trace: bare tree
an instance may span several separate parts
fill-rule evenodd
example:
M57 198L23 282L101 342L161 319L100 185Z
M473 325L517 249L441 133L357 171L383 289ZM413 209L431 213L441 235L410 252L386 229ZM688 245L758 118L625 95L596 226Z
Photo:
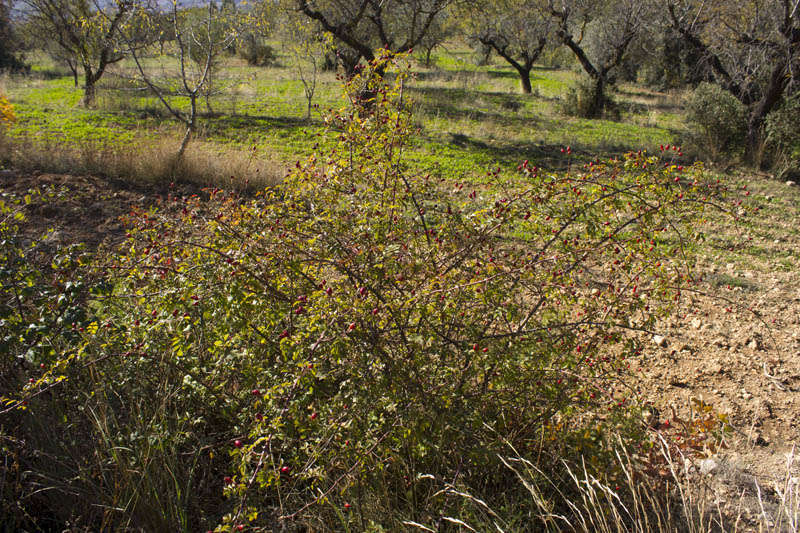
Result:
M601 116L606 106L606 90L614 71L622 62L629 45L644 27L649 13L647 0L618 0L610 1L578 0L549 0L548 11L557 23L556 34L558 39L571 50L592 82L592 99L588 114L590 118ZM589 31L593 33L593 47L589 48L583 40Z
M20 3L34 31L43 39L52 40L62 52L62 56L76 75L78 66L83 71L84 89L83 105L88 106L92 104L96 93L96 85L105 72L108 66L123 59L126 55L117 46L118 35L121 29L133 15L134 0L113 0L103 3L86 0L21 0Z
M296 9L319 23L323 30L329 33L348 48L357 54L358 59L362 58L368 61L375 59L375 50L384 47L394 53L406 52L421 44L426 35L434 28L437 17L444 17L444 10L452 0L293 0Z
M176 1L168 12L162 12L154 5L142 11L154 21L168 21L174 35L175 48L158 58L174 62L171 67L162 63L157 66L144 61L151 47L143 47L131 36L123 32L123 41L136 66L137 78L161 103L171 115L185 125L186 129L178 151L178 158L182 157L196 129L198 114L197 104L200 98L208 98L216 92L211 87L212 70L221 53L229 48L237 39L241 26L233 21L222 21L228 11L217 9L213 0L209 0L199 16L196 7L194 12L180 11ZM179 106L180 99L188 99L188 109ZM155 44L157 35L150 38ZM236 15L237 19L243 16Z
M329 35L321 34L317 31L317 25L311 20L306 17L291 17L283 23L284 31L284 41L286 47L293 57L293 68L304 89L304 94L307 103L306 112L306 120L311 119L312 103L316 91L319 72L322 68L326 53L331 51L331 39Z
M690 0L669 0L668 11L671 22L676 31L699 52L698 58L710 66L717 82L735 96L748 110L746 142L746 160L756 165L760 164L766 116L785 99L787 92L796 91L800 78L800 0L728 0L712 3Z
M527 94L532 92L530 74L534 64L544 50L552 35L553 20L542 12L541 2L536 0L500 0L491 2L476 2L471 4L470 12L467 18L470 32L477 41L493 50L516 70L520 78L522 92Z

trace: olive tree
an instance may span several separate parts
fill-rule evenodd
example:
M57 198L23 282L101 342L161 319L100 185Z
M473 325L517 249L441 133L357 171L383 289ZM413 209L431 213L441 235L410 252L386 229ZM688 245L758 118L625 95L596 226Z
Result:
M445 16L445 10L452 0L292 0L295 9L319 23L323 31L328 32L349 51L354 52L358 60L363 59L369 61L375 60L375 49L385 48L392 53L404 53L422 44L425 38L434 28L438 27L437 19ZM350 62L354 67L357 62Z
M131 0L112 0L104 2L85 0L20 0L21 7L25 13L32 30L42 39L51 41L60 52L58 56L65 59L76 75L78 67L83 71L84 92L83 103L86 107L93 103L96 92L96 85L110 65L120 61L125 57L125 52L117 45L120 31L133 15L135 3Z
M592 0L548 0L547 9L556 22L556 35L559 41L571 50L585 72L592 79L592 93L587 115L592 118L601 116L606 106L606 89L613 77L615 70L621 65L631 43L646 27L650 12L648 2L641 0L620 0L599 2ZM584 38L591 34L591 48Z
M788 94L797 91L800 78L800 0L767 0L725 1L710 3L692 0L668 0L667 9L672 26L698 53L697 58L709 65L716 82L731 93L745 106L747 114L746 127L745 156L750 163L759 165L767 115L781 104Z
M516 70L520 78L522 93L532 93L530 74L534 64L552 38L553 22L541 11L541 2L534 0L500 0L495 2L477 2L470 4L470 11L467 19L469 32L476 41L495 52Z
M18 41L13 28L10 13L10 3L6 0L0 0L0 70L21 70L24 66L17 56Z

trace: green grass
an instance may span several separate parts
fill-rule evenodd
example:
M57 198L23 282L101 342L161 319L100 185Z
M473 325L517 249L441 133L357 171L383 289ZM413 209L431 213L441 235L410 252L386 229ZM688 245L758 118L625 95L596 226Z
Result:
M579 77L576 71L537 67L533 74L533 95L519 94L519 80L513 69L498 60L481 68L473 64L473 51L453 46L435 56L436 67L427 69L414 64L415 78L408 91L416 106L421 137L408 157L423 168L449 178L482 181L487 168L499 165L510 170L525 158L543 167L564 168L568 163L559 150L568 144L574 149L572 158L585 159L645 148L653 151L659 144L676 142L680 131L681 111L677 97L625 86L615 97L623 110L620 121L585 120L564 116L559 110L560 98ZM53 78L58 67L43 59L37 71L47 71L49 75L30 78L8 78L4 84L19 118L13 134L48 136L66 143L96 142L129 143L135 136L157 136L178 131L178 125L152 96L118 89L129 85L123 76L132 73L132 64L117 64L101 83L96 109L87 110L80 107L81 89L75 88L69 72ZM227 58L216 77L220 93L211 97L212 112L202 117L199 132L204 141L258 149L290 162L310 154L324 129L319 112L309 121L305 120L306 99L289 56L280 56L278 68L251 68L237 58ZM339 82L333 73L320 73L314 103L322 110L343 106ZM186 106L177 98L171 99L176 106Z

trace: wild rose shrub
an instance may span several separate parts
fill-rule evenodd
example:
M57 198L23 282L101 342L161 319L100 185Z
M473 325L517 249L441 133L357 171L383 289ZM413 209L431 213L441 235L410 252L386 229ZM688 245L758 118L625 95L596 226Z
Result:
M405 69L399 68L391 79L374 75L397 67L398 58L383 57L347 83L348 108L328 119L339 144L298 164L280 185L252 201L210 190L210 199L174 198L172 211L135 213L125 250L103 265L114 288L93 303L96 320L84 329L74 362L65 364L69 380L50 397L29 398L41 410L61 394L78 396L85 411L94 413L95 462L85 468L87 483L107 507L99 521L141 527L273 527L287 522L338 529L366 527L368 521L396 530L405 519L435 527L441 516L471 513L463 498L451 499L439 491L445 483L460 487L494 507L534 508L527 492L497 457L512 448L548 473L562 460L586 458L587 467L602 476L610 435L620 434L631 447L644 443L633 397L619 377L639 348L627 332L649 329L693 284L691 254L705 208L715 201L717 191L698 168L684 169L635 153L562 175L546 173L525 162L511 180L493 171L491 187L456 183L413 171L402 156L413 129L409 104L404 98Z
M15 121L15 115L13 111L13 107L4 95L0 94L0 134L6 129Z
M0 142L2 142L8 131L15 121L16 117L13 110L13 107L4 95L0 92ZM2 162L3 157L0 155L0 162Z

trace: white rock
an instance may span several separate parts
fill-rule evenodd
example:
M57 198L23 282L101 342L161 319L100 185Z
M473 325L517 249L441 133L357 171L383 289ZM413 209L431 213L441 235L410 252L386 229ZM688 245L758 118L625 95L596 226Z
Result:
M700 461L699 468L700 473L705 475L706 474L710 474L717 470L719 466L715 460L711 458L707 458Z
M653 338L653 342L658 346L663 348L667 347L668 343L667 339L663 336L659 335L654 335Z
M795 186L796 184L795 182L791 180L787 180L786 183L787 186Z

